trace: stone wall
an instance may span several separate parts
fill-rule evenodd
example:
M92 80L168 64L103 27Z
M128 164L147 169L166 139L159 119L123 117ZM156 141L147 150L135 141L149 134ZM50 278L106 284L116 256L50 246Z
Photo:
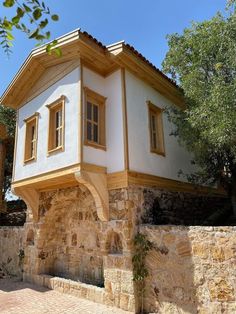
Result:
M113 205L113 213L108 222L99 220L93 196L85 186L81 185L75 187L62 189L41 193L39 203L39 221L35 222L28 217L25 227L25 236L24 280L30 281L82 297L98 301L105 304L119 307L130 311L135 309L133 275L131 259L131 250L133 233L131 215L134 203L127 200L128 191L120 191L122 200L115 199ZM125 217L119 214L126 212Z
M7 276L13 276L22 277L22 265L21 261L19 257L20 250L24 249L23 248L23 238L24 232L23 228L19 227L0 227L0 277Z
M142 188L143 198L143 209L142 222L160 225L161 224L190 225L203 225L206 219L218 210L223 208L226 205L227 199L223 197L216 197L211 194L202 196L195 193L176 192L158 189L156 188Z
M146 282L145 307L147 311L162 313L169 313L173 314L178 313L195 313L206 314L210 313L219 314L223 313L228 314L236 313L236 227L203 227L157 226L143 225L140 229L155 245L155 249L151 250L146 259L146 263L149 270L149 276Z
M154 224L173 222L199 221L201 212L212 202L213 208L220 207L224 200L217 198L201 198L196 195L165 191L160 189L137 186L109 191L109 221L101 221L98 216L94 198L88 189L83 184L78 186L40 193L39 206L39 221L33 221L33 217L28 209L26 222L24 226L24 248L25 252L24 265L24 280L32 282L108 305L116 306L126 310L133 311L138 308L139 303L133 279L132 257L133 251L133 238L140 225L144 222ZM189 238L193 241L189 232L194 229L174 227L161 226L157 227L153 226L147 229L156 244L161 246L160 250L152 252L148 259L152 277L149 278L146 305L147 310L156 310L164 308L163 313L173 313L171 309L184 310L195 310L201 297L195 294L197 285L194 281L193 277L195 266L195 259L192 263L191 251L192 247ZM206 210L202 216L211 214ZM194 240L199 235L195 231ZM168 216L169 220L162 220ZM209 260L206 260L209 267ZM168 284L165 286L165 279Z

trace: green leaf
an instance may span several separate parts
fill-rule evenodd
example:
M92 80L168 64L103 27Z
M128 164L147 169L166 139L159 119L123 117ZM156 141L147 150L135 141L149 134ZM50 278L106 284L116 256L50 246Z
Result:
M51 34L50 33L48 30L45 34L46 39L50 39Z
M53 49L53 50L57 56L57 57L61 57L62 56L62 52L60 48L58 47L56 48Z
M31 8L24 3L23 2L23 6L25 10L25 11L29 13L30 12L32 12Z
M38 41L41 41L45 39L45 36L41 34L38 35L34 38Z
M59 20L59 16L55 14L54 13L51 17L52 20L54 21L58 21Z
M50 53L51 47L51 45L49 43L46 47L46 52L49 53Z
M14 40L14 36L11 34L13 33L7 32L7 36L6 37L9 41Z
M17 24L19 23L20 19L20 17L18 16L16 16L12 18L12 23L16 25Z
M29 35L29 39L36 38L38 34L39 30L37 29L33 30Z
M17 9L17 15L20 19L21 18L24 16L25 12L19 7Z
M42 15L42 10L40 8L36 8L33 12L33 16L35 20L38 20Z
M48 23L48 19L44 19L46 20L41 21L39 25L40 28L42 29L46 27Z
M4 6L7 7L11 7L15 4L15 0L5 0L3 3Z
M5 18L2 24L2 27L7 30L12 30L12 23Z

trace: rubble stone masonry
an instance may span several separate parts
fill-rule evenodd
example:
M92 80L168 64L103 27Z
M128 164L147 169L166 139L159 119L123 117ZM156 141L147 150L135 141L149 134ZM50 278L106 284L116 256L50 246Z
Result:
M22 249L23 251L23 237L24 231L23 227L0 227L0 278L11 276L16 276L20 278L22 277L22 271L23 267L22 262L22 258L21 260L19 256Z
M149 276L146 282L145 301L145 310L160 313L201 313L221 313L230 314L235 312L235 273L236 231L235 227L185 227L165 225L161 226L151 224L168 223L191 222L191 216L196 223L201 217L200 209L211 203L214 208L221 205L222 200L215 198L204 199L193 194L187 194L137 186L109 191L109 221L101 221L98 216L93 196L84 185L40 193L39 205L39 220L34 222L30 209L27 209L27 220L23 228L0 228L0 263L9 261L10 271L20 276L23 267L23 279L59 291L108 305L114 306L134 312L140 302L133 279L132 256L134 252L133 239L138 229L147 234L149 239L155 244L156 249L149 252L147 259L147 266L149 270ZM19 262L19 250L24 248L23 266ZM169 222L165 221L169 216Z
M212 313L216 314L227 313L227 314L236 313L236 227L210 227L154 226L147 225L141 226L140 231L148 236L148 239L154 243L155 247L148 255L146 259L147 266L149 270L149 275L146 281L145 306L146 310L157 313L192 313L207 314Z

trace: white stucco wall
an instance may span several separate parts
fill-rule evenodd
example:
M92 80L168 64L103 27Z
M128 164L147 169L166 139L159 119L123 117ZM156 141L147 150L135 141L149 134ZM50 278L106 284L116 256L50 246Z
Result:
M17 148L16 155L15 174L14 181L30 177L75 164L79 162L79 142L80 138L79 133L79 95L80 97L79 87L80 73L79 68L77 68L58 81L32 100L19 109L18 129ZM65 147L64 151L59 151L47 156L49 111L46 105L51 103L60 97L62 95L66 95L65 108ZM38 131L37 160L24 164L25 126L24 119L34 114L35 112L39 112Z
M83 160L85 162L107 167L108 172L124 171L124 155L123 132L122 107L121 75L120 70L117 71L105 78L86 68L83 69L83 85L107 98L106 103L106 151L87 146L84 146L83 151Z
M148 112L148 108L146 101L150 101L157 106L161 108L172 105L168 100L147 84L136 77L126 70L126 89L127 105L128 127L129 155L130 169L134 171L160 176L162 177L184 181L184 179L178 176L178 172L180 169L189 174L193 168L190 162L191 158L190 154L182 147L178 143L176 137L168 135L171 134L172 126L164 113L163 117L164 141L166 157L150 152L150 146Z

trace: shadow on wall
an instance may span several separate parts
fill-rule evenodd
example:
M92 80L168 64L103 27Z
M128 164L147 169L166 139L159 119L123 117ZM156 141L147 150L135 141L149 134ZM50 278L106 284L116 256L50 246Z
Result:
M189 313L193 314L202 313L235 313L236 302L235 293L235 269L236 253L235 248L236 238L235 227L207 227L197 226L193 227L177 226L160 226L142 225L139 231L147 235L149 240L155 245L155 249L150 252L146 259L147 268L149 269L149 275L146 281L145 304L145 309L150 312L167 313L175 314L180 313Z
M0 293L1 295L1 291L7 292L11 292L19 290L23 290L27 289L32 290L39 292L48 292L49 290L50 289L36 285L30 284L32 283L22 282L22 280L17 278L8 279L10 278L6 279L0 279ZM1 312L1 306L0 308L0 314Z
M228 225L228 220L231 214L231 210L229 202L227 198L219 197L215 197L210 194L203 196L195 194L180 192L172 192L163 190L151 189L143 189L143 195L144 201L141 222L145 224L160 225L186 225L190 226L199 225Z
M190 240L187 231L183 229L181 232L181 236L176 236L175 232L176 231L167 226L147 226L142 226L142 232L148 235L148 239L154 244L155 248L151 251L149 253L146 259L146 264L150 274L146 280L145 287L146 287L144 304L147 311L162 313L182 313L181 310L185 313L189 313L193 314L197 313L198 304L198 300L196 288L197 283L194 277L194 265L192 259L192 249Z
M6 208L4 212L1 212L1 209L0 212L0 226L23 226L26 220L26 204L21 200L14 200L12 201L7 201L6 204Z
M39 232L39 236L36 242L34 256L37 256L38 269L34 269L35 274L45 274L59 277L94 285L100 287L104 287L103 260L103 254L101 250L101 235L102 237L101 225L98 219L96 209L93 198L89 191L82 187L77 187L45 193L42 193L40 200L40 206L41 220L43 216L43 223ZM32 272L32 269L27 268L33 266L29 263L26 267L26 273ZM29 243L33 243L33 235L29 234Z

